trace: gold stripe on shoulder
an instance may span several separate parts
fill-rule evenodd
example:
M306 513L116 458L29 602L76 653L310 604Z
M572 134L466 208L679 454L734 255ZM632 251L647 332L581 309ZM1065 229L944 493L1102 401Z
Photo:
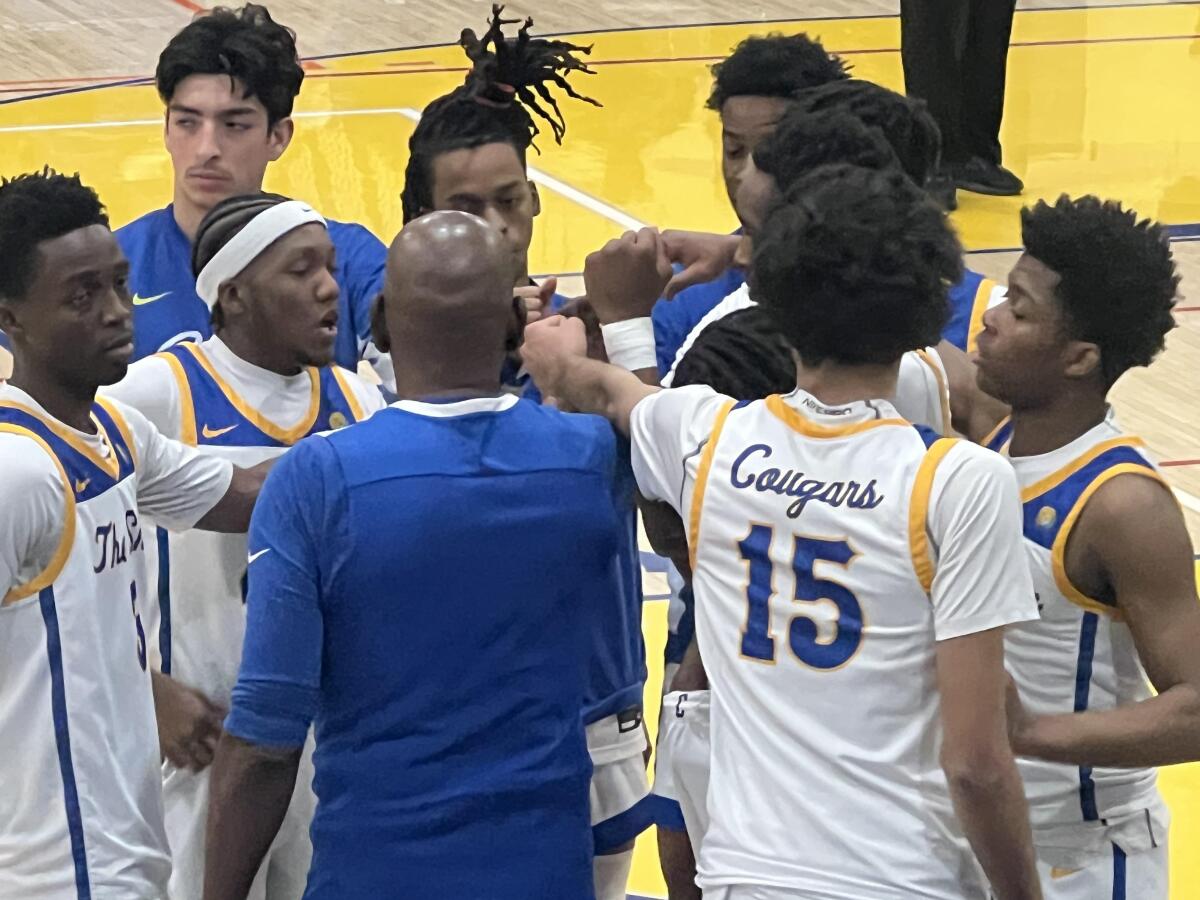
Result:
M930 593L935 573L935 569L929 547L927 527L930 499L934 478L937 468L950 450L958 443L958 439L942 438L935 442L926 452L916 474L909 506L908 530L911 557L917 578L926 594Z
M1039 496L1056 487L1068 478L1089 464L1105 452L1116 447L1144 448L1146 443L1139 438L1125 435L1103 441L1095 445L1067 465L1021 490L1021 502L1026 502Z
M736 401L730 401L719 410L714 423L713 428L701 456L692 496L688 539L689 561L694 576L696 567L700 527L704 496L717 444L719 440L729 414L736 405Z

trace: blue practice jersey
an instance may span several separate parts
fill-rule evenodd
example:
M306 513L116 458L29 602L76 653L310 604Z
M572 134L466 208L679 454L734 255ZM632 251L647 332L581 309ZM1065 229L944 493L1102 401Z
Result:
M148 213L114 232L131 265L130 288L134 295L133 321L135 337L134 361L183 341L201 341L212 335L211 316L206 304L197 295L191 267L191 244L174 219L172 206ZM335 345L335 363L354 371L370 335L370 306L382 288L386 259L386 248L370 231L359 225L328 221L329 235L336 249L337 265L335 276L339 286L339 329Z
M258 745L300 746L311 719L316 727L314 850L307 895L309 899L396 896L419 900L585 900L593 896L589 807L590 762L579 712L587 678L584 660L596 610L611 602L611 576L624 519L614 495L622 452L608 424L597 417L565 414L510 397L439 405L402 403L327 437L308 438L285 456L269 477L251 523L247 638L227 730Z

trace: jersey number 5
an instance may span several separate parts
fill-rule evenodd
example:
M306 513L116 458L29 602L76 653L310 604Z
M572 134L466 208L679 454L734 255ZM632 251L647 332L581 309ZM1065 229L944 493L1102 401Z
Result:
M847 567L856 555L845 540L829 540L796 536L794 540L792 567L795 578L795 601L802 604L832 603L837 609L833 637L823 639L818 624L804 608L789 621L788 641L793 654L804 664L820 670L831 670L841 667L855 655L861 642L863 621L862 609L855 595L843 585L833 580L814 577L814 567L818 560ZM741 639L741 655L748 659L773 663L776 658L775 640L771 631L770 603L773 593L773 564L770 557L773 529L766 525L754 524L746 538L738 544L741 558L748 563L749 581L746 593L748 605L747 621Z

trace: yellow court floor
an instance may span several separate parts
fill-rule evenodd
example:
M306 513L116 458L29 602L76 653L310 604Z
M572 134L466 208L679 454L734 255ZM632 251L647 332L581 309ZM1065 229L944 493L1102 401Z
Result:
M532 175L541 186L543 213L534 238L532 270L541 273L578 273L586 253L627 228L643 224L728 231L736 225L719 177L719 129L715 114L703 109L710 82L708 67L744 37L772 30L809 31L852 62L856 74L900 89L899 22L891 16L743 25L668 27L578 35L577 42L594 45L595 76L575 76L575 86L605 104L602 109L563 100L568 129L563 147L555 146L547 128L538 141L543 155L531 157ZM1004 142L1007 163L1027 181L1026 198L1092 192L1125 200L1141 212L1180 227L1180 237L1199 233L1200 181L1200 3L1181 2L1159 5L1018 12L1011 51ZM331 217L365 224L386 240L398 230L407 139L422 105L461 82L465 60L457 46L370 52L312 60L297 110L297 139L268 176L267 189L307 200ZM153 88L143 81L0 102L0 175L50 166L80 173L100 191L117 225L170 200L170 169L162 144L162 108ZM1200 768L1182 767L1165 771L1162 780L1175 816L1172 841L1174 899L1200 899ZM1157 413L1144 417L1148 442L1172 447L1174 457L1197 457L1194 427L1200 407L1185 388L1162 417L1150 381L1135 381L1120 402ZM972 251L1018 247L1020 200L963 195L955 220ZM656 725L667 604L651 600L646 605L645 627L652 671L646 699L652 726ZM1191 310L1183 300L1179 333L1168 355L1190 379L1200 370L1200 305ZM650 832L639 842L631 894L665 896ZM665 591L657 576L647 576L649 595ZM1171 469L1174 484L1187 486L1184 468ZM1181 497L1191 513L1200 513L1200 499ZM1180 254L1200 249L1200 244L1179 245Z

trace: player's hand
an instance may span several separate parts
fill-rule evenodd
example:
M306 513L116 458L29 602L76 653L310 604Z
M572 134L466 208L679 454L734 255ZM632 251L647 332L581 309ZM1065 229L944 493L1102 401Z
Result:
M636 232L628 232L620 238L609 241L603 248L589 255L585 262L584 277L588 301L603 324L648 316L671 277L672 271L661 236L655 229L646 228Z
M571 358L587 358L587 337L585 325L580 319L556 315L527 327L521 352L524 365L548 402L555 401L556 391Z
M522 286L514 290L514 296L523 299L526 313L526 324L531 324L551 315L551 303L557 288L557 278L552 276L547 278L539 285Z
M718 235L699 232L668 230L661 235L670 262L684 267L670 278L662 295L671 300L681 291L692 286L714 280L731 267L741 239L738 235Z
M161 755L177 767L199 773L211 763L219 740L226 711L199 692L170 678L157 674L153 680L155 708Z

